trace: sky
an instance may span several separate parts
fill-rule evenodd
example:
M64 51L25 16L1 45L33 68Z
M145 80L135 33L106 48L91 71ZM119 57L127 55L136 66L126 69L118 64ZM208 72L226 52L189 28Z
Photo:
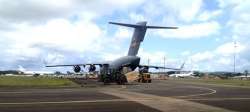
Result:
M45 68L45 65L60 64L74 64L94 62L101 62L105 60L112 60L127 54L133 31L131 28L121 27L108 24L109 21L128 23L134 24L140 21L147 21L148 25L173 26L180 27L176 30L148 30L139 51L142 64L147 64L149 58L149 63L153 65L163 66L163 59L166 58L166 66L171 67L179 67L185 60L185 70L213 71L233 71L234 59L235 54L236 72L242 72L250 69L250 29L250 0L151 0L0 0L0 65L0 70L4 70L15 69L44 71L57 70L73 70L69 67L63 68ZM236 47L233 46L236 41Z

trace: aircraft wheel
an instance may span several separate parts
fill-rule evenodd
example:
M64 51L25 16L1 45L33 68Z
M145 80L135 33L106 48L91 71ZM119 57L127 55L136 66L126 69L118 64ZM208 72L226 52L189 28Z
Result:
M153 80L148 80L148 83L151 83L152 81Z
M105 78L103 82L105 84L103 85L108 85L110 83L109 79Z
M116 82L118 85L122 85L123 83L122 79L120 78L122 77L118 77L118 80L117 78Z
M104 75L99 75L98 78L98 82L104 82Z
M126 76L122 74L118 74L117 77L116 82L118 83L116 84L122 85L126 83L127 81Z
M103 81L105 85L111 83L111 81L109 77L108 76L104 76L106 77L103 77Z

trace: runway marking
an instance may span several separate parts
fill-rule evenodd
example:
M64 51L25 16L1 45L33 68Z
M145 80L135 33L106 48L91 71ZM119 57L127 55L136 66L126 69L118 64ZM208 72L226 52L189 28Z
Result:
M177 83L185 84L189 84L202 85L209 85L219 87L223 86L224 87L228 87L241 88L245 88L250 89L250 87L248 86L240 86L236 85L222 84L211 83L199 82L179 82Z
M177 98L190 97L199 96L203 96L208 95L215 94L217 91L213 89L205 87L193 86L186 86L184 87L194 88L205 89L210 91L208 92L197 94L186 95L180 96L172 96L173 98ZM165 84L157 84L160 85L164 85L165 87ZM175 88L170 88L172 89L177 88L179 87L173 87ZM123 88L121 89L125 89L127 88Z
M0 103L0 105L25 105L40 104L61 104L76 103L91 103L106 102L125 102L130 101L132 100L125 99L112 99L110 100L87 100L71 101L64 101L48 102L23 102L17 103L19 102L15 103ZM133 101L148 101L153 99L150 98L136 98L138 99L134 99Z
M199 96L203 96L208 95L215 94L217 91L213 89L204 87L192 86L185 86L191 88L196 88L209 90L209 92L208 92L197 94L186 95L180 96L174 96L172 97L177 98L190 97ZM176 89L177 88L178 90L178 87L173 87L175 88L169 88L172 89ZM163 85L165 84L160 84Z
M28 93L26 92L0 92L1 95L1 93L4 94L9 94L10 93L17 94Z
M59 93L60 91L36 91L38 92L32 91L33 92L29 91L31 92L26 91L28 92L0 92L0 94L20 94L33 93ZM65 92L69 93L70 92L74 92L72 91L63 91L61 92Z
M196 99L185 99L183 100L197 101L218 101L231 100L250 100L250 98L198 98L200 99L196 98L198 99L194 98Z
M72 92L79 91L84 91L82 90L67 89L63 89L61 90L51 90L47 91L49 90L43 90L45 91L40 90L36 91L38 90L34 90L20 91L0 91L0 94L18 94L33 93L51 93L66 92Z
M179 98L188 97L201 96L209 95L214 94L218 91L215 90L210 88L202 87L193 86L189 86L189 87L196 88L205 89L211 91L209 92L199 94L195 94L180 96L173 96Z
M231 110L226 109L218 107L216 107L199 103L190 101L183 99L177 99L169 97L165 97L154 95L141 93L126 91L121 91L115 90L109 89L111 90L101 91L105 94L116 96L121 98L128 99L131 101L133 101L158 110L163 112L176 111L194 112L195 111L206 111L231 112ZM137 98L150 98L153 100L139 101L133 100Z

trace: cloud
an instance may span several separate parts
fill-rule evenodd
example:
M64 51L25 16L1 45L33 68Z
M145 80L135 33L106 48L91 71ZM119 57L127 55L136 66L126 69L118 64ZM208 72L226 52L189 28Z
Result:
M126 55L127 52L120 52L118 53L102 53L102 60L105 61L112 61Z
M140 58L141 56L141 64L147 65L148 64L148 60L149 60L149 64L152 65L160 66L164 66L164 57L165 59L165 66L167 67L178 68L184 61L180 59L172 58L166 53L167 52L157 50L152 52L146 51L144 49L140 49L138 55Z
M239 71L240 72L245 70L249 64L250 61L249 60L249 53L246 53L250 50L246 47L249 46L242 43L237 43L237 47L235 49L234 46L234 42L227 42L222 44L213 50L209 51L202 52L196 53L190 56L189 59L194 66L199 66L198 69L204 71L233 71L234 55L236 56L236 63L237 71ZM246 55L248 56L243 56Z
M2 0L0 10L0 24L4 26L11 26L9 27L0 27L1 37L0 41L6 42L6 45L0 45L3 50L1 52L2 56L0 62L5 65L0 68L5 69L17 68L19 66L32 69L44 69L44 61L49 64L81 63L96 60L103 60L106 51L111 54L121 49L123 43L114 40L120 39L119 41L126 39L130 32L128 30L120 29L115 35L116 39L109 39L105 29L101 28L101 26L93 22L97 18L110 13L116 10L123 10L140 3L143 0L131 1L133 0L128 0L121 2L111 0L99 1L95 0L91 1L81 1L77 0L73 1L69 0L59 0L32 1L28 0L12 2L12 1ZM108 9L107 6L113 7ZM110 49L109 51L104 49Z
M120 26L116 32L115 31L114 37L118 39L130 39L132 35L132 31L127 28L121 27Z
M245 2L248 0L217 0L219 1L219 5L221 8L225 8L231 6L240 4Z
M131 20L134 21L146 21L147 19L143 16L145 15L134 13L130 13L129 15Z
M41 0L43 1L37 0L22 0L24 1L15 0L11 1L7 0L1 0L0 3L0 30L3 29L9 29L21 23L34 24L43 24L52 19L62 19L60 18L68 19L72 21L75 21L75 19L94 19L98 17L101 17L105 15L109 15L113 13L115 11L126 11L126 9L140 5L145 0L124 0L120 1L112 0L101 0L103 1L95 0ZM81 17L84 16L84 18ZM10 27L5 27L8 26Z
M218 47L217 48L215 52L218 54L220 54L226 56L231 55L235 53L239 53L243 52L246 48L246 46L240 43L233 44L235 43L233 42L228 42L230 43L226 43Z
M1 63L5 65L0 68L4 69L17 68L19 65L31 69L43 69L45 65L44 66L43 60L45 60L50 64L80 63L79 61L87 59L92 55L97 59L99 58L97 52L103 51L106 40L106 35L104 30L91 21L77 21L72 24L69 20L63 19L52 19L44 24L32 25L24 23L16 25L16 29L9 31L1 33L2 37L1 39L7 44L0 47L3 49L0 53L5 55L1 59ZM85 56L82 55L86 52ZM8 45L7 42L11 42Z
M234 44L233 42L227 42L219 46L213 51L217 58L213 59L216 60L217 64L221 66L222 67L218 67L217 68L215 64L213 68L222 69L233 71L233 56L235 52L236 54L236 70L239 71L244 71L245 69L249 69L250 58L249 57L250 55L249 50L250 52L249 45L250 41L248 37L250 36L250 32L245 29L249 29L250 24L249 17L249 13L250 7L249 9L250 2L246 0L236 0L238 1L232 0L219 0L220 6L223 11L228 12L230 13L227 15L231 17L226 21L226 27L225 25L226 33L223 34L229 35L229 37L230 41L236 41L237 43L237 47L238 48L234 49Z
M248 38L250 35L250 31L245 29L250 29L250 22L249 18L250 16L249 12L250 14L250 9L249 7L250 3L249 1L245 1L245 2L240 3L232 9L232 16L228 22L227 24L232 30L233 35L241 38L237 38L239 39L244 39L243 41L247 40L244 38Z
M167 0L161 0L156 2L153 0L123 0L121 1L113 0L45 0L41 1L37 0L28 0L18 1L0 0L0 33L1 51L0 62L5 66L1 66L0 69L7 68L17 68L21 66L26 69L34 68L35 69L44 69L44 60L51 64L74 63L80 63L101 60L111 60L127 53L127 48L130 43L130 38L132 34L132 30L123 27L107 28L105 22L109 20L133 23L139 21L147 20L151 24L156 25L179 26L178 30L158 30L149 35L155 37L176 39L182 39L197 40L201 41L201 38L207 38L204 40L210 40L217 39L216 43L212 45L212 50L207 47L200 51L194 52L188 51L180 53L174 52L175 55L181 55L181 57L189 57L194 62L193 68L204 70L231 70L232 58L233 53L231 41L236 40L238 43L237 59L239 64L239 70L250 66L249 40L250 32L245 29L250 29L249 12L249 2L246 0L219 0L219 8L215 10L208 10L205 6L211 5L201 0L193 0L189 1L177 0L173 1ZM140 49L139 55L143 58L142 62L147 63L147 58L150 58L152 64L162 64L163 57L165 56L171 66L175 67L179 59L169 57L166 51L159 51L150 49L151 53ZM179 46L175 49L181 48L183 46ZM190 60L188 64L192 63Z
M185 51L180 54L183 56L188 56L192 53L189 51Z
M47 20L51 18L67 16L71 13L70 12L75 8L73 7L74 3L72 1L68 0L60 0L60 2L57 0L45 0L41 1L37 0L26 0L20 1L16 0L12 1L5 0L1 0L0 3L0 19L5 19L6 21L15 22L21 22L25 21L27 22L36 21L40 22L44 20Z
M160 30L156 32L162 37L165 38L175 38L182 39L199 38L206 37L219 33L219 31L221 27L219 23L215 21L210 21L212 22L206 22L195 24L187 25L177 26L180 28L173 30Z
M161 2L167 9L171 9L172 14L173 13L177 13L179 20L183 21L184 22L189 22L193 21L199 12L201 8L203 3L202 0L193 0L189 1L177 0L172 1L168 0L162 0Z
M206 62L212 59L213 59L214 55L214 54L208 51L204 51L206 52L198 53L197 53L191 56L191 60L194 62Z
M199 14L201 15L198 16L198 20L203 21L207 21L215 18L222 14L223 11L221 10L218 10L214 11L205 11Z
M62 19L56 19L48 21L45 25L29 26L31 25L21 24L19 25L17 30L12 32L8 32L6 33L6 37L11 38L9 39L15 40L16 44L14 46L13 44L14 49L20 48L20 46L25 47L30 47L30 45L39 43L48 44L52 44L62 48L63 49L65 49L77 51L84 51L89 50L90 46L91 46L97 50L102 47L98 46L95 46L99 44L94 44L92 43L97 43L101 39L104 34L103 30L93 23L89 21L79 21L73 24L71 24L68 20Z
M166 52L161 51L149 52L143 50L145 49L140 49L138 55L140 58L141 56L141 62L142 64L146 64L147 66L148 62L148 58L150 60L150 64L154 65L158 65L163 66L163 58L166 57L167 57L167 56Z

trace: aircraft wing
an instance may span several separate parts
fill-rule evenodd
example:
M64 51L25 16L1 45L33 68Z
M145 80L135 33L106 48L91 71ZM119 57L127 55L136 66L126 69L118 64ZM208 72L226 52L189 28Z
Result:
M72 66L80 66L93 65L100 65L98 66L106 65L110 65L107 63L87 63L83 64L72 64L58 65L46 65L46 67L59 67Z
M180 68L176 68L164 67L160 66L146 65L139 65L139 67L145 67L159 69L167 69L176 70L180 70Z

